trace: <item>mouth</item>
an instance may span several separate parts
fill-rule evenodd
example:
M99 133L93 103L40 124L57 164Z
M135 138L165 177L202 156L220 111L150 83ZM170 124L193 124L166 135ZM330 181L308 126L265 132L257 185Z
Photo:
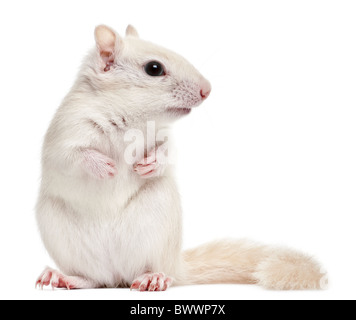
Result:
M168 108L167 111L169 113L176 116L180 116L189 115L187 114L191 113L192 109L190 108Z

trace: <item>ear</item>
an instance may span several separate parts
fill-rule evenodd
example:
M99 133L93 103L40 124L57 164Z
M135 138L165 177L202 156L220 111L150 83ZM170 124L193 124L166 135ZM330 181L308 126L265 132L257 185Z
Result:
M95 38L99 54L107 69L114 64L116 53L118 53L120 49L122 40L120 36L116 32L110 28L104 25L101 25L95 28ZM104 70L107 71L109 70Z
M126 30L126 36L139 37L139 35L137 31L132 25L128 25L127 29Z

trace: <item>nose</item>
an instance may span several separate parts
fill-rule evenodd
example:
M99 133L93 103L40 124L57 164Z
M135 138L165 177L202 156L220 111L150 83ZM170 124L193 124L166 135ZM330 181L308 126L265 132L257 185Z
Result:
M210 94L211 90L203 92L205 91L201 90L200 93L200 94L202 98L203 99L207 99Z
M211 87L210 83L206 80L205 80L201 82L200 86L201 90L200 89L200 94L203 100L207 99L211 92Z

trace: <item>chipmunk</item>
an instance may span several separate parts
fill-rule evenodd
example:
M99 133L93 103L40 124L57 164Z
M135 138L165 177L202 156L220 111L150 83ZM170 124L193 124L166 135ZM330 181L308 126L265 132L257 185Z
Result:
M311 289L320 288L323 275L320 271L320 265L310 257L292 250L262 245L243 240L225 240L211 243L190 251L182 252L182 217L180 200L171 165L164 161L158 161L159 157L165 158L167 145L148 138L148 123L154 123L154 134L167 129L171 123L185 116L207 99L211 91L211 85L190 63L178 54L141 39L134 27L128 25L125 38L106 25L100 25L95 30L96 46L84 60L76 82L56 113L45 138L43 149L41 187L36 210L38 225L45 247L60 271L48 268L38 278L35 286L74 289L103 288L128 288L141 291L164 291L172 285L213 284L258 284L270 289ZM130 147L143 143L128 139L129 132L143 132L144 148L136 148L132 153Z

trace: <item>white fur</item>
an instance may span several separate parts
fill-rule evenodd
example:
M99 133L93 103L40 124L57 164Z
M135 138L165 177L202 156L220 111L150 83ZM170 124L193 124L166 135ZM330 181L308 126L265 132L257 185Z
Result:
M136 30L129 25L126 38L120 37L116 32L106 26L100 26L95 31L97 47L88 54L78 75L78 79L58 110L50 126L44 142L42 184L37 207L37 220L44 244L59 268L69 278L65 281L67 288L72 276L76 279L72 287L79 283L84 287L129 287L137 279L158 279L157 274L163 273L175 279L177 284L227 282L233 277L233 282L268 283L268 287L272 287L273 279L254 279L255 274L266 275L257 265L268 257L267 251L258 246L241 249L241 243L226 242L201 248L184 255L180 254L182 229L180 199L170 167L149 179L143 179L123 157L128 144L123 137L129 129L139 129L146 133L146 121L155 121L157 131L165 127L185 113L186 109L198 106L210 91L210 84L190 63L175 53L140 39ZM155 59L164 64L167 73L166 77L150 77L144 71L144 64ZM240 252L249 266L244 266L244 277L235 276L240 273ZM137 163L146 157L144 151L136 153ZM147 153L157 146L151 143L147 148ZM211 268L206 268L204 259L210 263ZM198 268L205 268L202 274L197 273ZM293 288L309 287L292 284ZM147 272L157 275L143 277ZM273 259L269 258L269 270ZM41 278L48 278L48 272ZM212 257L211 252L219 253Z

